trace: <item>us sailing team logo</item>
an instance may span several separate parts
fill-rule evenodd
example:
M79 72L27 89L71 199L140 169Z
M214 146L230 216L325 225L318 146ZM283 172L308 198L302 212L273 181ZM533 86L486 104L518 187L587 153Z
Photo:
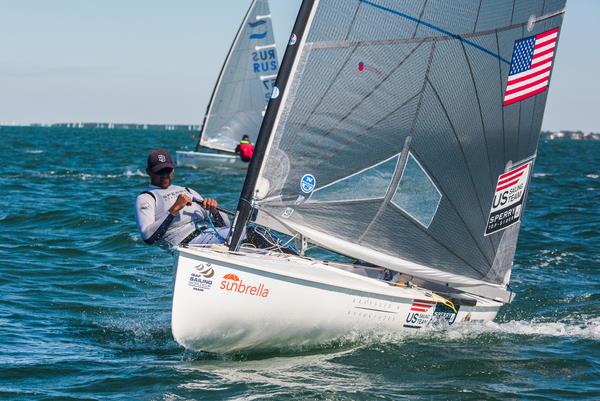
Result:
M192 287L192 289L196 291L203 292L211 289L213 282L212 278L215 273L210 263L203 263L194 267L195 272L191 273L188 285Z
M522 164L499 176L485 232L485 235L489 235L506 228L520 221L524 198L531 168L532 161Z
M433 309L431 308L437 303L433 301L427 300L414 299L409 313L408 314L405 322L404 327L413 328L420 328L428 324L432 318L432 314L429 312Z

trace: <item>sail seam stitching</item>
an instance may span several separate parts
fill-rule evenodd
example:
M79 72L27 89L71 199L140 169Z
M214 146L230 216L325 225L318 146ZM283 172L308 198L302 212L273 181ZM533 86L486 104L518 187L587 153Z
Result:
M464 42L469 45L474 47L487 54L497 58L508 64L511 62L503 58L499 54L495 54L489 50L484 48L469 40L468 40L463 36L459 34L453 33L440 27L428 22L416 18L409 15L396 10L391 9L375 3L368 0L358 0L375 8L400 16L411 21L416 22L441 33L452 38L454 38Z
M348 112L342 119L337 122L335 127L324 135L323 136L329 135L333 129L337 128L339 124L345 121L356 109L362 105L364 101L374 94L403 64L407 61L421 44L419 44L403 59L400 62L396 67L394 67L384 79L372 88L371 92L366 95L350 110Z
M336 79L332 80L331 82L313 109L309 114L307 118L301 126L305 128L308 122L318 108L322 103L325 97L336 82L338 77L339 77L341 72L344 68L356 50L357 50L358 46L356 44L344 62L339 69L336 75ZM351 22L347 33L345 37L347 39L351 33L354 21L358 13L360 6L360 2L359 2L355 11L352 22ZM313 48L311 46L311 51Z
M475 21L474 28L473 27L473 32L476 32L477 27L479 18L480 17L480 13L483 0L480 0Z
M423 6L419 15L418 21L415 27L415 29L412 36L413 40L415 38L418 31L418 29L426 8L427 6L428 0L425 0L423 4Z
M486 128L483 116L481 104L479 94L474 76L472 67L468 55L466 51L466 47L462 43L462 47L467 64L474 89L478 107L481 123L482 124L483 138L485 145L485 152L488 166L488 170L490 179L490 183L493 185L494 180L492 176L491 167L491 163L489 155L488 144L486 132ZM492 237L487 237L493 249L495 245L491 238Z
M362 103L374 93L375 93L380 86L388 79L408 60L417 49L421 46L422 42L415 46L411 51L405 58L401 60L399 64L391 70L389 74L379 83L373 87L371 91L366 95L356 104L338 121L334 127L321 136L325 137L332 133L339 125L341 123L347 119Z
M476 187L472 175L469 164L463 149L462 144L456 132L456 130L440 97L437 91L430 80L426 78L427 83L429 84L433 91L437 99L441 106L453 132L455 138L457 142L464 161L469 175L469 179L474 193L477 200L479 209L481 213L482 218L485 224L486 219L485 215L481 206L481 201L477 192ZM489 259L487 255L481 248L475 237L464 220L462 216L458 211L458 209L455 209L458 215L478 248L491 267L492 263Z
M502 160L506 160L506 144L505 121L505 112L504 107L501 107L502 119L502 137L503 143L502 150L503 156ZM500 86L500 98L503 99L502 70L502 66L500 62L498 64L499 66ZM496 40L498 52L500 52L498 31L496 31ZM503 169L506 166L502 166Z
M519 101L519 114L518 121L517 136L516 151L516 155L513 160L518 160L520 157L520 147L521 121L522 113L523 101ZM521 36L524 37L525 35L525 29L523 26Z

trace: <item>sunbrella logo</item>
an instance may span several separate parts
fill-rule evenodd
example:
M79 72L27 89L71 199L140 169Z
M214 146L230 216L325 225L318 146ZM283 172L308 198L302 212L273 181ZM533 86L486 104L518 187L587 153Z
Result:
M269 294L269 289L265 287L261 282L258 286L249 284L246 283L235 274L230 273L223 276L223 280L222 280L220 285L220 289L230 292L266 298Z

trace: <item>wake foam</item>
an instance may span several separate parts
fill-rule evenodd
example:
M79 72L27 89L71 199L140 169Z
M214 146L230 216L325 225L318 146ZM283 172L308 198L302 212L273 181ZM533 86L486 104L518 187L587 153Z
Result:
M547 337L558 337L574 339L600 340L600 317L586 318L580 315L578 319L570 318L553 322L536 319L529 321L523 320L503 322L490 322L479 324L458 324L441 329L429 328L417 331L404 337L413 339L417 337L426 338L430 337L439 340L448 340L452 341L471 340L490 335L503 337L510 336ZM394 335L395 341L402 340L401 336ZM385 340L394 340L389 337Z
M569 321L565 320L556 322L526 321L513 321L502 323L490 322L485 325L485 330L494 333L547 337L557 337L576 338L596 340L600 340L600 317L586 319L584 318L580 321Z

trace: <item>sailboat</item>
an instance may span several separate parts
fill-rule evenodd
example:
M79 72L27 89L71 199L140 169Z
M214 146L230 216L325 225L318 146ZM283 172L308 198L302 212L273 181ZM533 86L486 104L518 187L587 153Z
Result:
M268 0L253 0L240 26L223 65L211 96L204 118L198 142L194 151L176 151L176 161L178 165L200 168L217 167L229 167L248 168L248 163L243 162L234 152L243 135L248 135L252 143L256 141L267 103L273 88L279 67L272 26Z
M172 334L185 348L215 352L320 345L350 337L404 332L493 321L501 306L514 300L509 281L540 132L566 1L528 0L464 1L303 0L262 126L226 245L178 249L172 311ZM249 226L281 237L269 247L255 248L243 238ZM313 245L346 257L330 261L308 256ZM280 252L293 243L297 254Z

